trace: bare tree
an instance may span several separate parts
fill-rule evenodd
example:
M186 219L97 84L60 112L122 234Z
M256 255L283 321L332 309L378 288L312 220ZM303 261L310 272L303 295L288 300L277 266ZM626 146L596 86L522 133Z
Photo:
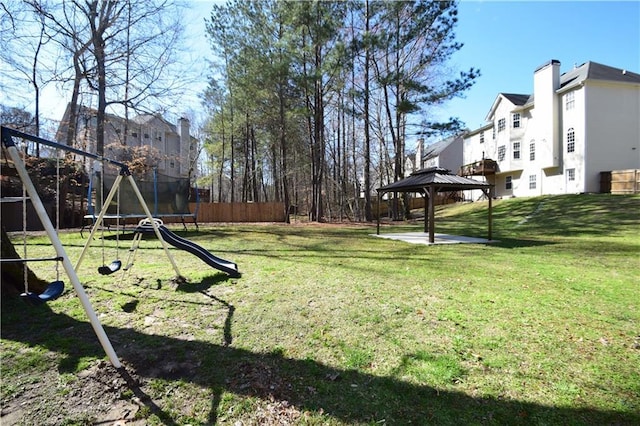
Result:
M73 0L58 4L56 8L48 9L39 0L26 0L32 9L42 16L49 34L57 43L61 58L65 58L66 62L58 61L56 74L62 83L72 82L72 92L69 113L67 143L72 144L76 136L76 124L82 92L96 102L96 152L101 155L104 151L104 130L107 108L121 109L127 117L129 109L140 111L163 111L176 104L176 99L190 83L187 72L180 73L177 66L189 66L178 61L179 50L183 29L179 3L168 0L147 1L143 2L103 0Z

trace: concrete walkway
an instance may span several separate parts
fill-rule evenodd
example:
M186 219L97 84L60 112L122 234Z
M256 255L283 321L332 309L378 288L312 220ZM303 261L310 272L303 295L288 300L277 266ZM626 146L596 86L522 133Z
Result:
M428 233L422 232L408 232L406 233L391 233L376 235L378 234L371 234L372 236L382 238L402 241L413 244L435 245L442 244L483 244L497 242L496 240L489 240L481 238L477 238L443 234L434 234L434 243L429 243L429 237Z

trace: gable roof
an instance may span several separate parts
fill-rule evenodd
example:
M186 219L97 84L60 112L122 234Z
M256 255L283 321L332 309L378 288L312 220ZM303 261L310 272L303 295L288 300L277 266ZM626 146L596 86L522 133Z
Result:
M453 136L448 138L429 145L426 147L422 157L423 160L427 160L438 157L445 149L458 140L462 141L462 137L458 135L459 136Z
M437 167L432 167L416 171L406 178L385 186L377 188L378 193L389 192L422 192L429 187L434 187L437 192L443 192L464 190L471 189L485 189L493 186L488 183L478 181L453 174L450 170Z
M489 117L494 113L498 106L501 100L505 99L516 107L513 109L518 109L531 101L533 95L524 94L502 93L502 92L498 94L485 118L486 121L489 121Z
M590 61L589 61L567 72L563 73L560 77L560 88L571 87L586 80L598 80L640 84L640 74Z
M508 99L511 103L517 106L521 106L527 103L527 102L530 97L530 95L526 94L517 94L505 93L501 93L501 95Z
M140 125L156 126L161 125L165 128L164 130L174 133L178 133L176 125L169 122L159 115L144 113L146 114L139 114L130 120Z

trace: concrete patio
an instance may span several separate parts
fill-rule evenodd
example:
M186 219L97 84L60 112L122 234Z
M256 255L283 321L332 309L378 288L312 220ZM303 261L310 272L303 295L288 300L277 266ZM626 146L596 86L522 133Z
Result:
M497 242L497 240L489 240L482 238L469 237L436 233L434 236L434 243L429 243L429 234L424 232L408 232L404 233L371 234L372 236L382 238L402 241L413 244L435 245L444 244L484 244Z

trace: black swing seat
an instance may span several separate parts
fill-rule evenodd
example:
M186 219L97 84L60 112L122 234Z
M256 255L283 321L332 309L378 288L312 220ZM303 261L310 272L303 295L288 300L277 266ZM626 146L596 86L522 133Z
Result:
M37 305L45 303L56 299L63 293L64 289L64 285L63 281L58 280L50 283L43 293L38 294L31 292L22 293L21 296L24 300L33 305Z
M98 272L103 275L109 275L113 273L118 271L121 267L123 263L119 260L114 260L111 264L107 266L106 265L98 267Z

